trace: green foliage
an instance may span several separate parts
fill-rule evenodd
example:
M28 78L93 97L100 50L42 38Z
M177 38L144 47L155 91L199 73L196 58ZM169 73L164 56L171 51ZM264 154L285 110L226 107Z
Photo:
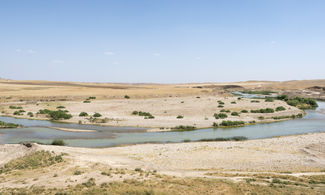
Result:
M88 116L88 113L86 112L82 112L78 115L81 117L85 117Z
M243 121L221 121L223 122L219 125L225 127L239 126L242 126L246 123Z
M214 122L212 126L214 127L218 127L219 126L218 123Z
M46 167L50 166L54 164L63 162L62 154L60 155L56 155L48 151L37 151L33 153L23 157L15 159L5 164L3 168L0 168L0 173L8 172L14 170L33 169L39 168L42 167Z
M274 113L274 109L270 108L267 108L265 109L251 110L251 113Z
M287 110L282 106L280 106L276 108L276 111L282 111Z
M175 118L180 119L184 118L184 116L180 115L179 115Z
M34 117L34 114L31 112L29 112L26 114L30 117Z
M67 113L67 111L59 110L55 111L51 111L48 113L48 117L49 117L53 120L59 120L64 119L66 120L72 118L72 115Z
M22 109L24 108L20 106L16 106L10 105L9 108L12 109Z
M134 111L133 110L132 115L135 115L144 116L144 119L154 119L155 118L151 113L147 112L138 111Z
M266 97L265 100L265 102L274 102L274 98L268 97Z
M219 100L219 102L218 100L219 105L224 105L225 103Z
M259 103L261 101L255 100L251 100L251 103Z
M130 96L126 95L123 97L126 99L130 99Z
M65 146L65 142L63 140L59 139L56 139L52 141L51 145L64 146Z
M241 113L248 113L248 111L246 110L242 110Z
M103 116L99 113L95 113L94 115L93 113L93 117L97 118Z
M317 101L311 98L306 98L300 97L290 98L286 95L281 95L277 97L277 99L285 101L288 105L300 108L301 109L313 109L318 107Z
M234 116L239 116L239 113L237 112L232 112L231 115Z
M26 111L21 112L21 110L17 111L16 111L12 114L15 115L22 115L24 114L22 113Z
M258 119L260 120L264 120L264 117L263 116L259 116Z
M205 139L201 139L197 141L207 142L220 141L244 141L248 139L247 137L241 136L233 136L235 137L225 138L213 138L209 139L211 138Z
M220 114L215 113L214 115L215 119L223 119L228 117L227 114L223 113L218 113Z
M267 90L257 91L249 90L246 90L242 91L242 93L251 94L267 95L272 95L270 94L275 93L277 92Z
M218 105L218 108L223 108L225 106L221 105Z
M83 103L90 103L92 102L88 100L84 100L86 101L83 101Z
M196 127L192 126L185 126L182 125L178 126L171 128L171 130L176 131L191 131L196 129Z
M238 104L234 101L232 102L230 103L232 104Z
M66 107L62 106L58 106L55 108L60 109L64 109Z
M47 109L40 109L37 114L48 114L53 111L50 111L52 110Z
M96 97L92 96L91 96L87 99L91 100L89 99L96 99Z
M223 112L230 113L230 110L227 110L223 109L219 112Z
M0 122L0 128L16 128L20 126L20 125L12 123L8 123L1 121Z

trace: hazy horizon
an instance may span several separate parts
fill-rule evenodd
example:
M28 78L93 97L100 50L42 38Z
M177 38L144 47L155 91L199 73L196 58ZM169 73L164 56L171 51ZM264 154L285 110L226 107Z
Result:
M115 83L192 83L215 82L233 82L254 80L277 81L323 79L325 71L324 47L325 43L325 1L316 0L311 2L292 0L259 1L255 0L247 1L232 0L228 1L196 0L164 1L104 1L100 0L90 1L39 1L12 1L6 0L0 2L0 42L0 77L15 80L38 80Z

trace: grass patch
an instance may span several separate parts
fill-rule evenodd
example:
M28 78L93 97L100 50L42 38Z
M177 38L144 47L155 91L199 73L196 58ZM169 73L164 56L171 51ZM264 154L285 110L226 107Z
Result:
M15 128L20 127L20 125L13 123L8 123L1 121L0 122L0 128Z
M0 168L0 173L3 173L15 170L36 169L42 167L46 167L50 166L54 164L63 162L63 154L59 155L56 155L48 151L37 151L33 153L23 157L15 159L11 161L4 165L4 167Z

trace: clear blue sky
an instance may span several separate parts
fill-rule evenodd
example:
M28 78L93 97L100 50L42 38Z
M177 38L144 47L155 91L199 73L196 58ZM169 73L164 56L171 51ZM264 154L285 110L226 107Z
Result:
M27 1L11 0L0 0L0 77L13 79L106 82L151 82L172 83L195 82L215 82L249 80L272 80L317 79L325 79L325 0L173 0L88 0L31 0Z

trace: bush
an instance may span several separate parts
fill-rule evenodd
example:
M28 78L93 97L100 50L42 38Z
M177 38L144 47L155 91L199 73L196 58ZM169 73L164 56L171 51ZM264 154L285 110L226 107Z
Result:
M47 109L42 109L40 110L39 110L37 114L48 114L52 111L51 110Z
M65 142L63 140L59 139L56 139L52 141L51 145L61 146L65 146Z
M218 108L223 108L225 106L221 105L218 105Z
M175 118L180 119L184 118L184 116L180 115L179 115Z
M91 100L89 99L96 99L96 97L92 96L91 96L87 99Z
M280 106L276 108L276 111L282 111L287 110L282 106Z
M261 101L255 100L251 100L251 103L259 103Z
M268 97L266 97L265 100L265 102L274 102L274 98Z
M88 100L84 100L86 101L83 101L83 103L90 103L92 102Z
M191 131L196 129L196 127L192 126L185 126L182 125L178 126L171 128L171 130L178 131Z
M130 99L130 96L126 95L123 97L126 99Z
M71 114L67 114L67 112L65 111L59 110L57 111L50 111L48 115L53 120L69 119L73 117L72 116Z
M20 106L16 106L10 105L9 108L12 109L22 109L24 108Z
M147 112L138 111L134 111L133 110L132 115L137 115L146 117L143 119L154 119L155 118L151 113Z
M248 113L248 111L247 110L243 110L240 112L244 113Z
M238 104L234 101L232 102L230 103L232 104Z
M134 111L133 110L132 115L138 115L140 113L138 111Z
M251 113L274 113L274 109L270 108L267 108L265 109L251 110Z
M34 117L34 114L31 112L29 112L26 114L30 117Z
M15 115L23 115L23 113L19 111L16 111L12 114Z
M214 127L218 127L219 126L218 123L214 122L212 126Z
M228 117L227 114L223 113L218 113L220 114L215 113L214 115L215 119L219 119L219 118L223 119Z
M232 112L231 115L234 116L239 116L239 113L237 112Z
M229 113L231 111L229 110L222 109L220 112L224 112Z
M20 126L20 125L12 123L8 123L1 121L0 122L0 128L16 128Z
M226 127L237 126L241 126L245 124L245 122L243 121L221 121L223 122L219 125L222 126Z
M258 119L260 120L264 120L264 117L263 116L259 116Z
M62 106L59 106L55 108L59 109L64 109L66 107Z
M99 113L95 113L93 116L93 117L97 118L103 116Z
M88 113L86 112L82 112L78 115L81 117L85 117L88 116Z

